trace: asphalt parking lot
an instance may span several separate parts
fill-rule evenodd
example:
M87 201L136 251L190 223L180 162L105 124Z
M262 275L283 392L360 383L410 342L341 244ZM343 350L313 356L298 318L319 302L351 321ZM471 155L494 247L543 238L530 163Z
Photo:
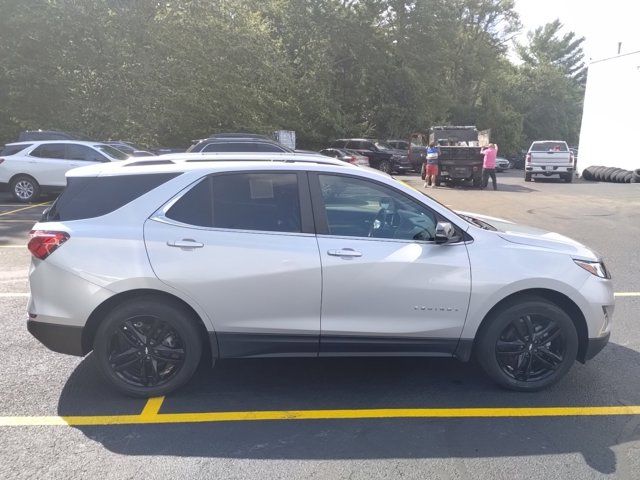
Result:
M444 359L412 358L298 359L221 360L212 371L204 365L187 387L164 399L134 400L113 393L97 376L91 354L84 359L51 353L27 333L25 318L29 253L24 247L27 233L50 199L35 205L15 205L6 194L0 194L0 317L3 322L5 347L0 350L0 471L2 478L177 478L417 478L543 478L547 479L638 478L640 467L640 292L640 185L578 182L567 184L552 180L524 183L521 171L499 174L499 191L480 191L464 188L423 189L419 176L397 177L454 209L501 217L566 234L600 251L613 274L617 299L611 343L587 365L576 364L563 381L546 391L529 395L501 390L488 380L476 365Z

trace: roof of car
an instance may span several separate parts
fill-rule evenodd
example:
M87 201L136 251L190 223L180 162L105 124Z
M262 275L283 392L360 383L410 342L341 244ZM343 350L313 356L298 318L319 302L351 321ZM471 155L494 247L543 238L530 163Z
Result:
M377 139L365 138L342 138L334 140L337 141L364 141L373 142L378 141Z
M109 145L104 142L98 141L87 141L73 140L70 139L66 140L37 140L29 141L13 142L6 144L6 146L21 145L47 144L60 144L58 143L66 144L70 143L74 144L91 146L98 145Z
M178 153L151 157L135 157L128 160L96 164L71 170L66 176L88 176L130 174L142 174L180 172L202 169L219 169L223 170L232 166L255 166L257 162L266 166L273 165L277 163L337 166L345 168L361 168L331 157L323 156L319 154L272 153Z

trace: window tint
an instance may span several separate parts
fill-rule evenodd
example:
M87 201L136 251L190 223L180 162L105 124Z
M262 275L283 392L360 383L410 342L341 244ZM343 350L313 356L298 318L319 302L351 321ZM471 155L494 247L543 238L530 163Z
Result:
M434 239L437 220L436 215L426 207L410 199L401 193L393 189L370 181L335 175L319 175L320 184L330 235L365 237L410 240L429 241Z
M166 212L165 216L176 221L190 225L206 227L213 227L212 202L212 181L211 177L207 177L194 186L186 193Z
M42 144L33 150L29 155L40 158L65 159L65 144Z
M193 225L219 228L284 232L301 232L301 218L298 192L297 175L286 173L269 174L247 173L214 176L198 184L176 202L166 213L167 217L181 222Z
M171 179L175 177L180 173L165 173L167 174L126 175L99 177L69 177L67 187L50 208L43 215L42 221L65 221L83 219L96 217L110 213L114 211Z
M3 148L0 152L0 156L8 156L13 155L20 152L25 149L31 146L33 144L22 144L20 145L8 145Z
M364 142L356 141L350 141L346 143L346 148L351 149L359 149L364 148L363 145Z
M91 162L104 162L109 160L99 153L89 147L83 145L71 144L67 144L66 149L66 158L70 160L75 160Z

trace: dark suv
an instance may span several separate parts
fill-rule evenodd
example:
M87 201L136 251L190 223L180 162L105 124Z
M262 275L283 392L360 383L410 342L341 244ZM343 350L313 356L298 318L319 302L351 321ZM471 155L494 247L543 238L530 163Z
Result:
M394 172L403 173L412 169L406 151L395 149L386 143L373 139L339 139L332 142L330 146L334 148L344 148L356 151L369 159L370 166L389 174Z
M205 139L198 140L186 151L195 153L200 152L224 152L228 153L237 152L241 152L245 153L250 152L291 153L294 151L287 147L265 136L253 134L235 133L226 133L213 135Z

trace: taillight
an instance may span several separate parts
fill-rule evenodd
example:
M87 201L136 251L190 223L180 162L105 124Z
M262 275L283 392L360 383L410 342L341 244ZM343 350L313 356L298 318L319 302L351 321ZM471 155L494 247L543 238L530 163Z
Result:
M527 154L526 157L526 163L531 163L531 154Z
M356 158L355 156L351 156L350 158L349 156L347 161L352 164L355 164L357 159Z
M30 232L30 239L27 246L29 251L37 258L41 260L45 259L70 238L70 236L67 232L55 231L48 231L36 230Z

